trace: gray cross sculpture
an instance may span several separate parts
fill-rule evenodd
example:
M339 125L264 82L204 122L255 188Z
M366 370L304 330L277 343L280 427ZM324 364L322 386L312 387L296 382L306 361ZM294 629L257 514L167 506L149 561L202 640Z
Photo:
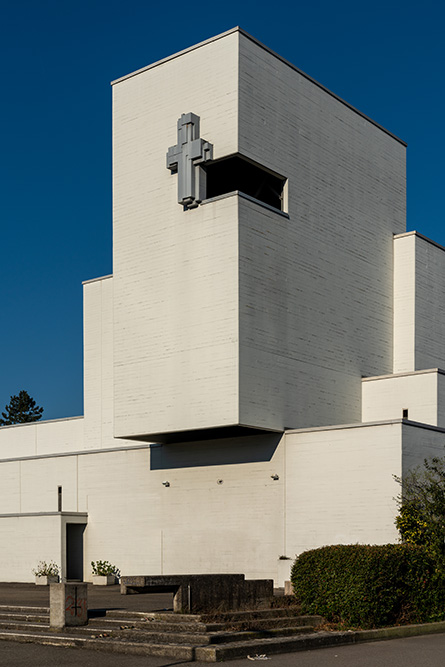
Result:
M205 172L200 165L213 159L213 145L203 139L199 138L200 131L199 127L200 117L192 113L182 114L178 121L178 143L168 149L167 158L167 167L173 173L178 173L178 203L187 208L196 208L205 196Z

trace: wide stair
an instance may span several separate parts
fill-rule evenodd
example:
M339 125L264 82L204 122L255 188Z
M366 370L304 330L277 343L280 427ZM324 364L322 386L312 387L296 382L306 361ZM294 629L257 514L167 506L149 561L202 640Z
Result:
M318 616L299 616L296 608L290 607L196 615L169 613L136 612L112 610L90 610L88 626L70 627L60 631L49 629L49 607L0 606L0 639L21 642L84 648L129 654L166 656L186 661L216 662L226 660L289 652L307 648L311 637L324 620Z

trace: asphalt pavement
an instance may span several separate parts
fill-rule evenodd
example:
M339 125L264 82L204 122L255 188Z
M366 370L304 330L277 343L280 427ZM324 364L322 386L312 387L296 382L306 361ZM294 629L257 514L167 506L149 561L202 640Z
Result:
M266 665L273 667L445 667L445 634L441 634L337 647L270 656L269 660L253 661L247 659L227 661L227 667L246 667L251 664ZM166 658L112 654L81 649L56 647L0 641L0 666L5 667L174 667L182 667L189 665L200 667L209 667L210 663L177 661Z

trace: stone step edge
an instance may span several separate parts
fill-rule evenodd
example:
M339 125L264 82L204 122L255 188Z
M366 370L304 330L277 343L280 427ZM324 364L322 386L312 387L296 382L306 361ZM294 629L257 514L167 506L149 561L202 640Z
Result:
M168 612L150 612L114 609L110 610L106 610L105 616L111 619L117 616L129 618L150 618L154 620L176 622L200 623L204 624L215 623L222 623L234 621L252 620L257 620L271 618L297 618L311 619L311 624L316 621L313 619L319 619L320 623L324 621L323 617L316 615L306 615L299 613L290 612L288 608L273 608L275 609L255 610L247 610L231 612L223 612L212 614L207 613L197 614L187 614ZM89 611L95 611L93 608Z
M188 623L201 623L201 615L191 614L184 614L169 612L149 612L112 609L114 610L106 610L105 616L113 620L117 615L127 619L150 618L157 621L182 622L186 618ZM92 608L88 611L97 611Z
M274 654L292 652L303 650L312 650L325 647L394 639L429 634L445 633L445 620L431 623L417 624L367 630L336 632L318 632L307 636L267 639L263 639L252 642L242 642L224 645L213 645L195 648L195 659L204 662L215 662L240 658L246 658L255 654Z
M49 615L27 614L21 613L23 614L10 613L12 614L2 613L0 611L0 622L17 621L30 622L34 621L39 622L44 622L49 623Z
M149 630L143 631L128 628L122 629L117 628L112 630L101 627L82 626L70 628L60 631L51 630L49 625L10 623L0 624L0 631L6 632L46 634L50 636L60 637L70 633L75 637L97 639L102 638L108 641L127 639L130 641L138 636L142 639L139 643L169 645L191 645L196 646L225 644L270 638L287 637L315 632L315 628L308 626L300 626L281 628L274 628L270 630L251 630L239 632L202 633L190 634L191 633L153 631ZM270 633L267 637L264 633ZM106 636L100 638L102 634Z
M220 632L266 631L281 628L300 626L300 620L304 621L301 627L315 627L320 623L315 619L315 625L305 625L310 617L282 617L258 619L220 623L171 623L163 621L117 618L109 618L105 616L94 616L89 619L88 627L95 630L100 627L105 631L117 629L139 630L145 632L184 633L188 633L192 636L198 634L204 634ZM49 626L49 615L4 614L0 613L0 628L15 623L20 624L39 623L43 626ZM123 628L118 626L133 625L135 627ZM244 627L247 623L253 627Z
M200 615L202 622L223 621L232 621L255 618L256 619L272 617L306 617L309 615L301 614L299 609L291 607L273 607L275 608L261 609L252 609L232 611L209 613L202 612ZM317 617L322 619L322 617L313 615L311 618Z
M445 621L432 623L394 627L371 630L344 632L320 632L313 635L290 639L282 639L260 640L249 642L241 642L237 645L200 647L182 646L137 644L126 642L109 642L105 640L60 636L25 633L10 633L0 632L0 640L67 646L141 655L162 655L191 661L196 660L207 662L213 662L244 657L257 653L274 654L321 648L329 646L390 639L427 634L441 633L445 632Z
M194 661L194 657L195 647L182 645L157 644L137 643L117 641L113 642L106 639L96 639L77 637L62 635L50 635L26 633L0 632L0 641L12 641L20 643L32 643L46 645L81 648L111 652L138 655L154 655L177 658L186 661Z
M0 613L27 613L31 615L34 614L45 614L49 615L50 611L49 607L38 606L8 605L0 605Z
M299 626L283 628L276 628L264 631L260 630L254 630L238 632L203 633L192 635L188 633L178 633L149 632L141 632L136 629L117 629L109 632L101 628L89 628L87 625L75 630L81 636L84 634L93 635L104 634L109 640L116 640L127 639L131 641L139 637L139 641L144 643L163 644L181 644L197 646L208 645L216 645L234 643L259 639L265 639L279 637L287 637L312 633L316 632L315 628L308 626Z
M284 616L236 621L198 623L197 622L187 623L185 619L181 622L158 621L153 619L117 618L105 616L94 616L89 618L89 625L103 625L104 627L108 625L110 629L118 625L133 624L136 629L146 629L151 627L155 627L160 629L164 627L166 632L175 632L174 627L180 629L185 632L190 631L191 633L200 632L214 632L227 630L231 631L235 631L239 628L243 629L246 624L252 625L254 627L263 625L265 630L269 627L290 627L292 622L296 625L312 627L316 627L320 625L322 621L322 617L299 616Z

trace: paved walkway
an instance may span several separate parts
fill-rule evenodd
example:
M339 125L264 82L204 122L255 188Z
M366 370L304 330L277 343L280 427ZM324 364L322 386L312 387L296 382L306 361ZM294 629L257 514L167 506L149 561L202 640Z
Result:
M120 595L120 585L108 586L94 586L88 583L88 606L89 610L98 609L119 609L131 611L153 612L158 611L173 611L173 593L161 593L130 595ZM0 583L0 605L41 606L49 607L49 587L25 583Z
M317 650L277 655L271 655L269 661L253 662L243 659L222 663L228 667L246 667L250 665L265 665L272 667L443 667L445 651L445 634L442 634L347 646L332 647ZM137 656L97 652L83 649L53 647L0 641L0 665L7 667L89 667L209 667L210 663L178 661L174 659L151 656Z

